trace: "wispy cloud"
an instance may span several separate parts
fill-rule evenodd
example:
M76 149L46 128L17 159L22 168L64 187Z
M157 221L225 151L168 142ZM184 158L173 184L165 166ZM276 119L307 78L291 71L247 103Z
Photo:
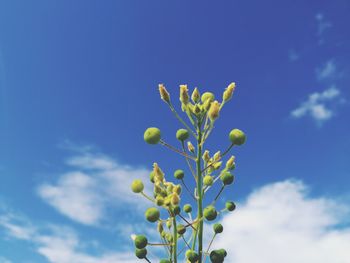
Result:
M281 182L269 184L253 192L242 204L238 204L238 210L223 217L224 233L220 234L214 243L216 248L224 248L228 250L228 259L224 262L247 263L269 262L274 263L280 262L289 263L349 263L350 226L349 213L350 206L346 203L342 204L339 200L328 198L312 198L308 196L309 189L302 182L288 180Z
M290 49L288 53L288 58L290 62L294 62L300 59L300 54L295 51L294 49Z
M32 223L29 224L25 219L9 214L2 214L0 217L7 220L0 220L0 225L6 230L6 234L8 237L26 241L27 242L34 246L37 253L43 256L51 263L70 263L74 262L89 263L108 263L117 262L134 263L134 256L131 252L111 251L91 254L91 243L87 243L80 239L76 232L70 228L56 225L51 225L44 227L32 227ZM0 263L10 263L11 261L4 259L0 258Z
M317 24L317 35L319 38L319 43L320 45L324 43L324 38L323 36L326 31L332 27L332 23L330 21L326 20L323 14L322 13L318 13L315 15L315 19Z
M328 80L334 80L338 75L337 68L335 63L334 60L329 60L320 67L318 68L316 68L316 76L319 81Z
M319 123L321 123L332 118L334 115L334 109L342 100L340 97L340 91L336 87L332 87L321 92L316 92L309 95L307 100L301 103L299 107L295 109L291 113L292 118L300 118L305 116L309 116Z
M109 156L89 151L83 151L67 159L66 163L69 171L59 176L57 182L41 184L38 188L38 193L42 200L48 203L64 215L78 222L89 225L94 225L98 224L105 219L108 207L126 207L131 204L139 207L144 204L143 198L135 198L135 194L131 192L130 187L132 180L136 178L143 178L147 188L151 184L147 184L149 171L143 168L135 168L120 164Z

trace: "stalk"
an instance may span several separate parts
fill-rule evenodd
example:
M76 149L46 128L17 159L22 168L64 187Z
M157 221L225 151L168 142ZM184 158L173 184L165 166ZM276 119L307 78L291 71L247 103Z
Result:
M202 181L201 161L202 149L202 136L201 125L200 121L198 121L197 134L198 134L197 141L197 158L196 162L197 176L197 182L198 202L197 200L198 208L198 218L203 218L203 195L202 186L203 188ZM198 251L199 259L198 263L202 263L203 238L203 220L200 220L198 227L197 225L198 237Z
M173 251L174 261L172 262L177 263L177 231L176 218L174 214L173 221L173 228L174 242Z

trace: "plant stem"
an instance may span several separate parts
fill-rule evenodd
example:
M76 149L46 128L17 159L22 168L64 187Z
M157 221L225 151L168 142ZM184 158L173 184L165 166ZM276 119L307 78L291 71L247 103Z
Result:
M210 248L216 236L216 234L214 234L210 242L205 255L203 262L205 263L206 259L206 258L209 253Z
M173 104L169 104L171 110L174 114L175 116L186 128L195 138L196 136L192 130L186 123L178 114L175 109L172 105Z
M196 162L197 176L197 184L198 202L197 200L198 208L198 218L202 218L203 216L203 195L202 186L203 188L202 181L201 161L202 149L202 136L201 125L200 121L198 121L197 126L197 135L198 133L197 142L197 158ZM198 225L197 227L198 239L198 251L199 259L198 263L202 263L203 238L203 220L201 220Z
M195 161L195 158L194 157L187 154L186 153L179 150L167 143L162 140L160 140L159 143L164 146L177 153L184 156L185 157L194 161Z
M177 263L177 231L176 218L174 214L173 219L173 232L174 238L173 253L174 263Z

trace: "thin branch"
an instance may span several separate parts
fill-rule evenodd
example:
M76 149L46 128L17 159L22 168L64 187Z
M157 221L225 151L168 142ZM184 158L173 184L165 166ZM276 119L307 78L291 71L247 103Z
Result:
M192 156L189 155L184 152L179 150L163 141L163 140L158 141L160 142L160 144L179 154L184 156L185 157L195 161L196 159Z
M186 123L178 114L175 109L172 105L173 104L169 104L169 106L171 110L174 114L177 119L181 122L192 135L196 138L196 136L194 132L192 130Z
M184 187L192 198L195 200L196 200L196 199L192 193L190 191L185 183L183 179L181 179L181 181Z
M186 161L193 176L196 182L196 179L197 181L195 173L191 164L190 163L188 158L186 156ZM184 141L181 142L183 151L184 153L185 151Z
M210 248L216 236L216 233L215 233L212 238L206 251L205 256L203 262L204 263L205 263L206 259L206 258L209 253Z

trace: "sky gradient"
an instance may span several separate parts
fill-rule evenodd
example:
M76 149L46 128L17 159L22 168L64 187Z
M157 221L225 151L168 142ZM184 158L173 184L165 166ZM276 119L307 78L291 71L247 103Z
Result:
M234 220L240 228L231 228L228 233L239 234L249 222L248 212L270 225L272 233L279 226L288 229L287 222L278 212L280 207L289 207L298 228L299 238L290 242L305 244L304 257L307 263L321 263L329 257L335 263L349 263L341 244L350 241L349 219L350 183L350 123L349 119L350 53L350 2L345 0L327 1L222 1L215 3L208 1L177 1L173 3L162 1L13 1L0 2L0 263L44 262L65 263L71 262L86 263L137 262L128 255L133 252L129 234L149 226L142 219L144 203L128 192L131 178L146 177L156 160L170 177L174 170L185 166L183 160L160 146L151 147L143 142L143 131L150 126L159 126L166 141L176 145L175 132L181 127L165 104L160 100L157 88L158 83L164 83L173 98L177 103L179 84L188 84L190 90L211 91L219 98L229 83L235 81L237 86L232 101L224 108L207 145L212 153L227 147L229 130L239 128L247 133L247 144L232 151L237 158L236 183L224 196L241 202L242 214L237 209L237 218L225 217L223 221ZM244 263L287 261L277 255L260 255L254 260L237 243L229 262ZM254 247L254 240L264 240L265 234L252 222L258 235L244 240L245 247ZM276 206L262 207L271 213L261 214L254 204L276 201ZM303 241L319 237L323 232L325 241L315 244ZM320 258L313 258L313 250L329 248ZM290 205L297 200L302 210ZM304 263L296 257L289 262ZM310 227L309 220L314 220L316 228ZM276 234L289 236L284 230ZM265 218L282 219L271 222ZM316 217L326 218L318 223ZM228 241L223 237L219 243Z

